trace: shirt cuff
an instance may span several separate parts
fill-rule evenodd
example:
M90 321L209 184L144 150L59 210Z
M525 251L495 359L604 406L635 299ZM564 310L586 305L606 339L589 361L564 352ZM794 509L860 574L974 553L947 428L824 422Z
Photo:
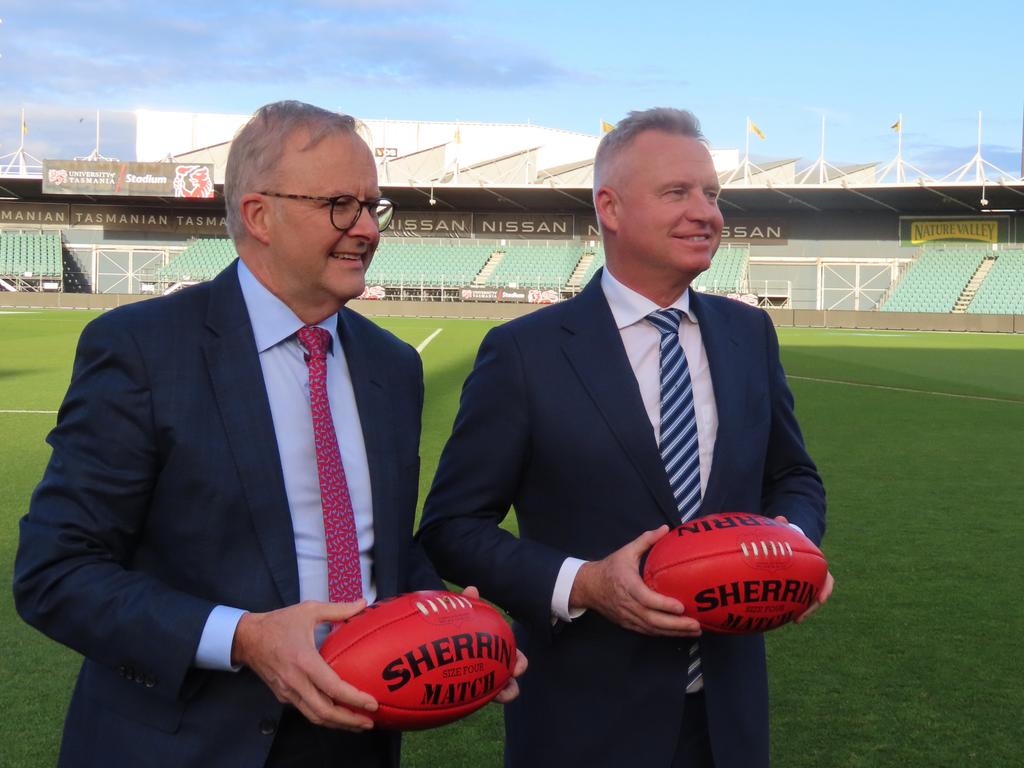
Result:
M804 532L800 527L793 523L787 523L789 526L798 532L806 537L806 533L805 535Z
M586 609L579 609L569 610L569 600L572 588L576 576L579 570L587 561L570 557L565 559L559 571L555 584L552 596L552 613L555 618L568 622L582 615Z
M206 621L195 656L194 664L197 668L222 671L238 671L242 666L231 664L231 653L234 635L239 620L247 611L222 605L218 605L213 608Z

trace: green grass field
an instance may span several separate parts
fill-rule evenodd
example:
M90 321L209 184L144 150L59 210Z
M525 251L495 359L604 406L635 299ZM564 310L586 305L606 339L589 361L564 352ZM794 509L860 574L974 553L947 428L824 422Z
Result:
M999 768L1024 765L1018 745L1024 701L1024 677L1017 647L1024 632L1024 572L1018 555L1024 542L1022 443L1024 436L1024 336L859 332L822 329L780 329L784 359L809 447L819 464L829 495L829 529L824 548L838 583L831 603L809 622L769 634L774 764L786 768L844 768L972 766ZM9 586L19 521L48 456L44 438L67 384L77 335L93 314L81 312L0 313L0 566ZM53 765L64 712L78 666L77 656L29 629L15 615L8 585L0 601L0 767ZM427 380L421 491L425 493L456 410L460 388L489 322L389 318L380 323L415 345L440 327L444 330L423 352ZM406 737L405 766L499 766L502 740L500 710L490 707L453 726Z

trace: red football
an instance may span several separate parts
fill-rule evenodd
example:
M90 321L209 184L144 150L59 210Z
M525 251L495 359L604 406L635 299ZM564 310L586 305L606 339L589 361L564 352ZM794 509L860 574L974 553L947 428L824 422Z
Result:
M800 616L811 604L825 584L828 566L823 554L810 540L788 525L760 515L741 513L722 513L693 519L673 530L651 548L644 563L643 578L652 589L681 601L690 615L705 629L723 633L740 634L760 632L776 628Z
M500 692L512 675L516 659L516 643L508 623L498 612L484 601L443 591L419 591L376 602L334 628L322 644L320 654L342 679L375 697L380 707L376 712L363 712L379 727L407 730L434 727L456 720L482 707Z

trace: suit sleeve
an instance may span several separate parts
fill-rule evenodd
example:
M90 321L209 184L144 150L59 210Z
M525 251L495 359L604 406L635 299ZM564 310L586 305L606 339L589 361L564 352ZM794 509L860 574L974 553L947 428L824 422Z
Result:
M151 395L143 355L125 324L107 316L88 325L79 342L70 386L48 441L53 451L43 477L31 498L29 510L20 523L20 540L14 568L14 596L18 612L29 623L53 639L108 667L129 667L145 677L159 695L176 698L191 665L203 626L214 604L173 589L147 573L133 569L133 549L145 530L148 505L161 465L152 416Z
M427 499L418 536L443 577L460 584L478 586L482 596L499 604L519 621L550 629L551 601L555 581L566 554L538 542L515 536L502 526L530 464L530 396L524 363L515 338L506 326L491 330L482 343L474 368L464 386L458 415Z
M766 349L771 403L771 424L762 489L762 507L766 515L773 517L781 515L797 526L814 542L820 544L825 532L825 491L816 467L806 450L794 408L794 399L781 364L777 334L769 316L764 312L763 319L767 341Z

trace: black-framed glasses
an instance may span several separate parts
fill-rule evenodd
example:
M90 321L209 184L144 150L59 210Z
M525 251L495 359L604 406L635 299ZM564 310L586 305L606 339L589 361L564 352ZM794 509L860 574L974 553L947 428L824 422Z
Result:
M346 231L355 225L364 209L366 209L377 225L379 231L383 232L389 227L393 220L396 204L392 201L384 197L361 200L354 196L345 194L332 197L282 193L270 191L263 191L258 194L286 199L318 201L330 204L330 220L333 227L340 231Z

